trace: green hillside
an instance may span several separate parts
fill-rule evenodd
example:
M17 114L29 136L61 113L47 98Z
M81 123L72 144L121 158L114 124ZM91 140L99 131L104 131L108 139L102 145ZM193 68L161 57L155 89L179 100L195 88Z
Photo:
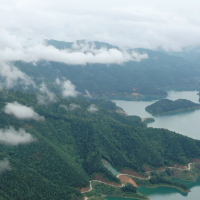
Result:
M185 164L195 158L200 158L200 141L196 140L162 129L147 128L140 118L136 116L125 116L114 112L117 108L114 103L105 100L85 99L65 99L58 96L58 102L53 104L39 105L37 101L37 95L11 91L2 90L0 97L0 129L7 129L11 126L17 130L23 128L37 140L29 144L21 144L16 146L12 146L5 144L0 144L0 159L8 158L12 170L2 171L0 181L1 185L0 190L1 199L22 199L26 200L41 199L79 199L83 198L81 193L76 189L89 186L89 180L93 178L96 174L101 174L105 180L116 183L121 182L114 175L103 166L102 159L106 160L119 171L123 169L128 168L140 172L145 172L145 166L149 166L154 169L175 163ZM45 121L37 121L29 119L18 119L11 115L6 114L4 110L6 103L15 101L32 108L41 116L44 116ZM99 111L93 112L89 112L88 107L92 104L96 105ZM80 105L75 109L66 109L71 104Z
M145 110L153 115L161 115L173 113L185 111L191 110L200 109L200 104L197 104L191 101L184 99L179 99L174 101L166 99L162 99L146 107Z

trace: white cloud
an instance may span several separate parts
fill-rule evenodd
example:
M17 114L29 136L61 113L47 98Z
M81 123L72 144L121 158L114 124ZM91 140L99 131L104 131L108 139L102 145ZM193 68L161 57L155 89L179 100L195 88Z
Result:
M140 54L134 51L130 52L119 50L114 48L110 49L102 48L97 50L94 46L89 47L87 43L82 46L78 49L72 51L68 49L63 50L59 50L52 46L46 46L44 43L36 41L26 41L22 39L21 40L22 43L15 47L11 46L7 46L6 48L0 48L0 62L7 62L21 60L27 62L36 62L42 60L60 62L73 65L84 65L88 63L95 64L93 63L110 64L115 63L120 64L131 61L140 61L148 58L148 54Z
M37 95L37 99L39 104L46 104L51 102L54 103L58 101L58 99L54 93L48 90L47 86L46 86L43 82L41 86L39 89L40 91L42 93Z
M25 89L29 86L31 86L35 87L35 83L34 82L31 78L21 71L16 67L11 64L7 64L3 62L0 62L0 76L4 79L3 84L4 85L9 88L11 88L16 85L18 84L22 85Z
M88 107L87 111L88 110L90 113L94 113L98 111L98 107L96 105L92 104Z
M35 0L24 1L20 0L0 0L0 19L1 29L12 34L12 36L6 36L0 42L0 46L9 46L18 48L21 41L20 37L24 38L47 39L54 39L66 41L74 41L78 39L86 39L102 41L121 46L152 48L162 46L167 49L179 50L184 46L190 46L200 44L200 19L199 12L200 2L197 0L185 1L187 0L168 0L167 3L159 0L142 0L144 1L122 0L94 0L96 1L86 0L82 1L78 0L68 0L58 4L56 0L43 1Z
M65 105L60 105L61 108L63 108L67 111L72 111L76 109L81 108L81 106L73 103L69 105L69 107Z
M23 129L22 128L18 130L16 130L12 127L8 128L10 129L0 129L0 143L8 145L15 146L21 144L27 144L35 141L37 139L33 138L33 136L29 133L28 133Z
M56 83L56 84L60 85L61 84L61 80L57 77L55 81Z
M65 78L62 82L58 77L56 80L56 84L60 85L62 90L62 95L65 97L78 97L76 96L80 93L76 91L76 86L72 84L70 80L66 80Z
M4 158L4 159L0 161L0 173L5 172L3 171L9 170L7 171L11 170L11 168L9 160L6 158Z
M4 109L4 111L6 114L13 115L17 118L20 119L29 119L38 120L36 121L44 120L44 118L45 117L41 116L34 111L32 107L29 107L22 105L15 101L16 102L11 103L7 103Z

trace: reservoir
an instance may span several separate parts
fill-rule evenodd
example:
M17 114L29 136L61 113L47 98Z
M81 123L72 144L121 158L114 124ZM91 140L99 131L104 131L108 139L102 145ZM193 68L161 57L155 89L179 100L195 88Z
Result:
M138 188L138 191L142 193L147 195L151 200L199 200L200 198L200 176L197 181L198 182L185 182L183 183L188 183L189 187L190 189L191 187L191 192L187 193L184 193L175 188L167 187L149 188L142 188L144 187ZM137 199L132 199L113 197L106 197L107 200L135 200ZM177 178L176 181L178 181Z
M134 101L112 100L116 105L120 107L127 113L131 115L136 115L142 117L140 118L153 117L155 120L155 122L148 124L148 127L160 128L164 128L189 137L200 140L200 109L193 111L189 111L173 114L161 116L153 116L145 111L145 107L155 102L156 101ZM149 188L138 188L138 191L142 193L147 195L152 200L193 200L200 200L200 176L195 183L188 182L190 189L191 187L191 192L187 194L188 193L183 193L178 190L179 189L167 187ZM182 99L187 99L192 101L199 104L199 96L197 95L198 91L184 91L180 92L174 91L170 91L166 98L171 100ZM105 199L112 200L128 200L124 198L108 197Z
M117 100L113 100L113 102L115 102L117 106L121 107L127 113L131 115L136 115L142 117L140 118L153 117L155 120L155 122L148 124L148 127L161 128L165 128L169 130L174 131L183 135L185 135L194 139L199 139L200 141L200 109L198 110L193 111L189 111L178 113L160 116L153 116L149 113L145 111L145 107L155 102L156 101L129 101ZM187 91L179 92L172 91L168 92L168 96L165 98L172 100L183 99L187 99L192 101L196 103L199 103L198 98L199 100L199 96L197 95L198 91Z
M151 200L199 200L200 198L200 176L197 181L198 182L188 182L191 189L191 192L187 193L184 193L175 188L166 187L150 188L142 188L144 187L138 188L138 191L142 193L147 195L150 199ZM113 197L106 197L107 200L135 200L137 199L132 199Z

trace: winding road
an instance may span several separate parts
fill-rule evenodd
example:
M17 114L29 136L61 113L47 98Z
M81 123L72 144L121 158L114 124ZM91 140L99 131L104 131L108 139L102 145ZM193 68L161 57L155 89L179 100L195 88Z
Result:
M93 181L94 183L94 181L109 185L115 187L122 187L126 185L122 184L121 186L117 186L107 183L101 181L95 180L91 180L90 183L90 187L88 191L81 192L81 193L85 193L90 192L93 188L92 189L92 184L91 182ZM118 173L117 178L120 178L118 177L122 175L129 176L145 180L148 180L152 177L148 176L148 178L143 178L127 174L119 174ZM191 168L191 164L193 163L189 163L188 165L188 169L183 169L175 167L167 167L170 168L175 168L181 170L188 170L188 172ZM84 200L88 200L88 199L86 196ZM163 170L161 171L164 171L166 170L166 168ZM149 172L145 172L148 173L152 171L147 171Z
M98 182L108 185L115 187L122 187L125 185L123 184L120 186L118 186L107 183L97 180L92 180L88 182L90 182L90 189L87 191L82 192L80 193L85 193L89 192L93 189L92 186L91 182Z

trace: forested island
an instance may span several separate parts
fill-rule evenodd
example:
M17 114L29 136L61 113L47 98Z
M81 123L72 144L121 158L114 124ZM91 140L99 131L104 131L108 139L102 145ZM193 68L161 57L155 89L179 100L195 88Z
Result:
M200 109L200 104L195 103L189 100L183 99L179 99L174 101L167 99L162 99L146 107L145 110L155 116L160 115L162 115L174 113L186 111L198 109Z

